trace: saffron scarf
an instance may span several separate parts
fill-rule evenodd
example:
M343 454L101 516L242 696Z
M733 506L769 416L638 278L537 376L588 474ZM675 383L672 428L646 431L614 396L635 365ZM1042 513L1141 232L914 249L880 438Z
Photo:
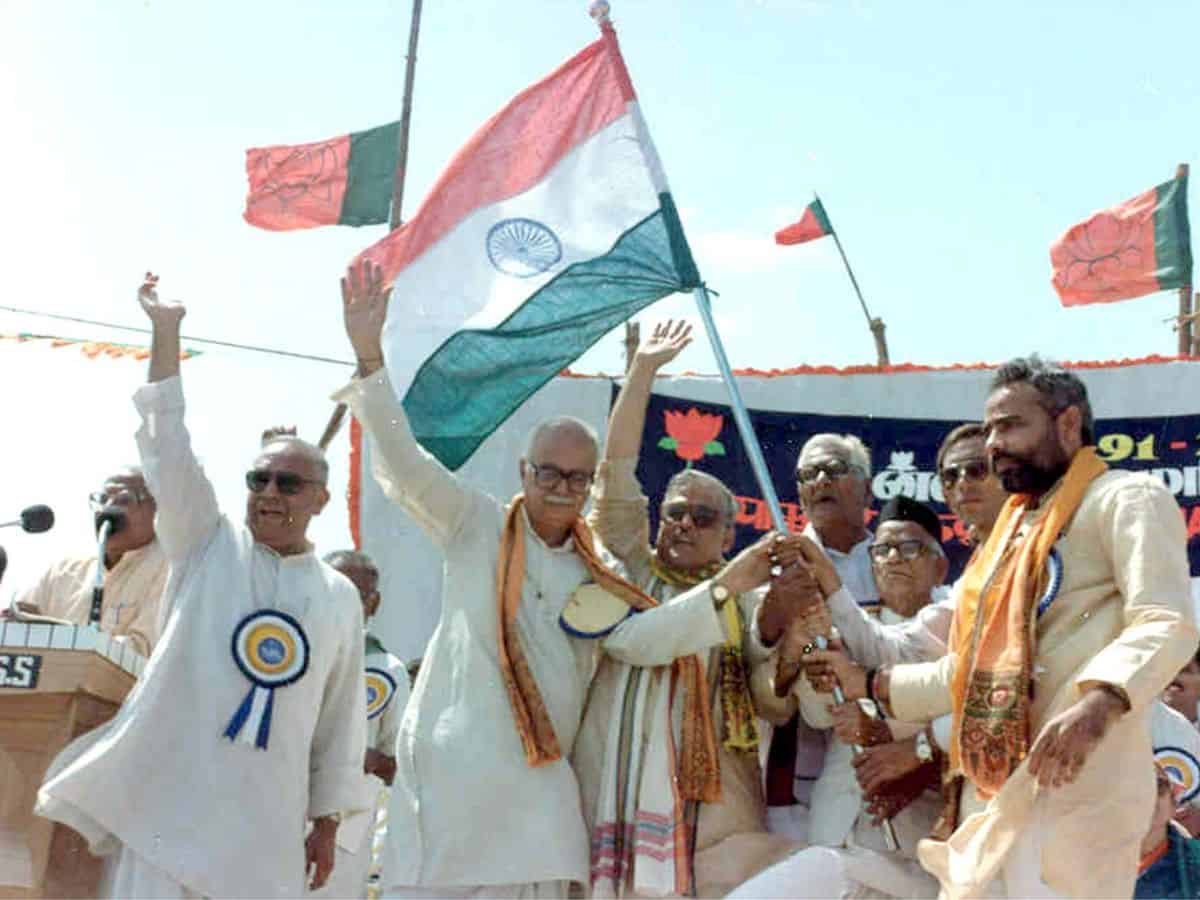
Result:
M749 685L748 668L744 657L743 644L744 625L740 605L732 598L721 607L727 638L721 648L719 660L719 678L722 713L722 743L725 748L732 751L758 752L760 738L755 711ZM724 566L723 559L693 572L684 572L664 565L652 549L649 556L649 564L652 574L662 582L674 588L689 588L714 577Z
M522 518L525 499L520 493L512 500L502 529L497 569L498 649L500 668L527 763L536 767L560 759L563 755L547 710L522 647L516 625L525 574L525 548ZM720 799L720 776L712 719L706 698L706 682L703 665L696 655L674 661L673 672L676 682L684 690L679 776L679 788L684 799L712 803ZM657 606L655 600L608 568L598 555L591 530L582 517L577 517L571 531L575 551L588 569L595 583L639 611Z
M961 771L985 797L995 795L1028 753L1030 741L1030 700L1036 602L1046 583L1046 563L1052 548L1075 513L1092 481L1108 469L1092 447L1080 448L1055 490L1043 498L1045 505L1022 538L1016 535L1034 497L1014 493L1005 503L986 543L965 572L950 638L949 652L958 656L951 687L953 703L953 727L950 760L952 771Z

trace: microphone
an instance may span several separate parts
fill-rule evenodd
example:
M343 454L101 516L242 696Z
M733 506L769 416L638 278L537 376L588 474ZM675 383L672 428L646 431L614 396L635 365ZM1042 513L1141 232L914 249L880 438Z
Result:
M94 526L98 533L105 524L108 528L104 540L121 531L127 524L127 517L122 509L115 507L107 507L95 513Z
M0 528L18 525L27 533L42 533L52 528L55 520L54 513L50 507L39 503L22 510L17 519L11 521L0 523Z

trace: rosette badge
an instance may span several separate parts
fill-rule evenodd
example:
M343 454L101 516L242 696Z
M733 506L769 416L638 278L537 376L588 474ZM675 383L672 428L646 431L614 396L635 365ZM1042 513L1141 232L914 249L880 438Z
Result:
M396 691L396 683L393 677L385 670L373 667L368 667L365 674L366 682L366 700L368 720L376 718L386 709Z
M231 719L224 733L226 737L263 749L268 747L275 689L292 684L306 673L309 660L309 645L307 637L299 622L291 616L276 610L260 610L246 616L234 630L231 652L238 667L251 683L250 689Z

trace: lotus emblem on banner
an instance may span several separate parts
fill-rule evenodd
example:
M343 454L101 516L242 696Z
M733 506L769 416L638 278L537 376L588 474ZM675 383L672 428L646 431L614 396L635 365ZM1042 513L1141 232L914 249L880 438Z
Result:
M668 410L664 412L666 435L658 441L658 448L671 450L690 467L692 463L703 458L707 455L724 456L726 452L724 446L717 438L723 427L724 416L700 413L694 406L685 413Z

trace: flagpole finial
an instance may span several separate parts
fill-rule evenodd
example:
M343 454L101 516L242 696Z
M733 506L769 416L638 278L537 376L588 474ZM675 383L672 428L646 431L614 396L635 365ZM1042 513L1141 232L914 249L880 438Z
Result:
M603 26L609 22L609 16L611 9L610 4L605 0L593 0L588 9L589 14L598 26Z

